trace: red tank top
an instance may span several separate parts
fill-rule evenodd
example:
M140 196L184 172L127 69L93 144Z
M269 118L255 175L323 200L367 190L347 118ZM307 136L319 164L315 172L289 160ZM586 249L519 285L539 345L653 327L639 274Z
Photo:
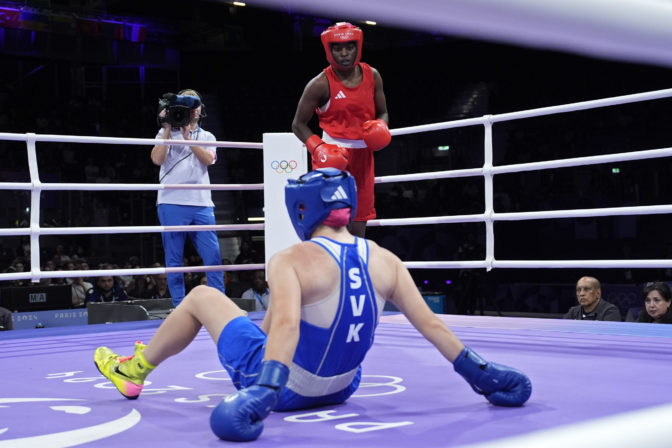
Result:
M330 98L326 106L326 110L322 111L318 108L317 112L319 119L320 127L332 137L356 140L362 139L362 133L361 126L365 121L375 119L375 107L374 98L375 84L371 67L367 64L360 62L363 76L362 82L356 87L346 87L339 79L331 66L323 70L328 79L330 90Z

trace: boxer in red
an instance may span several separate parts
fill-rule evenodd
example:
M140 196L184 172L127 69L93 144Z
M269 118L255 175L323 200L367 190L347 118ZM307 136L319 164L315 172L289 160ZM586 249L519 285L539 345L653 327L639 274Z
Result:
M332 167L350 172L355 177L358 194L358 206L357 213L349 229L355 236L364 237L367 221L376 217L374 202L374 169L373 152L384 148L392 140L388 128L388 115L382 78L376 69L361 61L363 34L361 29L349 23L340 22L324 31L321 36L327 59L330 65L307 84L298 104L292 126L293 133L305 144L312 157L313 169ZM308 124L315 113L318 117L320 127L323 132L321 138L312 131Z

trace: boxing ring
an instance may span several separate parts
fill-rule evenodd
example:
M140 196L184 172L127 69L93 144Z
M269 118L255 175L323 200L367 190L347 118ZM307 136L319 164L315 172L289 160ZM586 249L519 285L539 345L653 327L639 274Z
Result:
M672 432L664 423L672 414L666 379L672 374L672 327L644 324L444 315L440 316L462 340L488 359L521 369L533 380L533 396L524 407L513 409L495 408L473 392L438 353L399 314L391 313L382 318L375 343L364 364L364 386L344 405L295 413L272 413L256 446L410 446L420 443L429 446L495 446L499 447L554 446L667 446ZM136 401L124 400L94 368L92 358L94 348L104 344L121 353L130 352L134 340L148 341L160 321L139 322L0 332L0 446L117 446L131 440L137 445L192 446L218 446L222 443L209 431L208 416L215 402L234 390L218 362L211 340L203 330L183 353L166 361L150 378L142 397ZM672 213L672 205L503 213L495 212L493 204L493 175L672 156L670 148L510 165L493 166L492 126L496 123L540 116L672 97L672 88L652 92L392 130L393 136L471 126L484 126L484 164L482 168L380 177L375 182L383 183L476 176L485 178L485 212L468 215L372 220L369 226L399 226L475 222L485 223L486 256L482 260L404 262L410 269L598 268L672 267L672 260L495 260L494 222L500 221ZM155 145L155 139L130 139L3 133L0 140L26 141L31 183L0 182L0 189L31 191L30 227L0 230L0 236L30 236L31 271L0 274L0 280L129 275L203 271L263 269L264 264L77 271L40 271L40 236L97 233L132 233L195 230L265 230L268 238L269 223L248 225L44 228L40 226L40 192L52 190L153 190L186 187L182 185L41 183L35 147L40 142ZM270 150L265 143L203 142L209 146ZM192 186L214 190L265 189L263 184ZM253 319L261 320L261 313L250 313Z

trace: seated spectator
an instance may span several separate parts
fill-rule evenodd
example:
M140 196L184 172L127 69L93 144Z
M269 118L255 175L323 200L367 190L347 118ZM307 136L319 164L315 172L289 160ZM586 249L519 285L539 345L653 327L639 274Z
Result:
M232 285L231 290L227 289L226 294L230 297L235 297L242 298L242 294L253 286L252 278L254 274L254 271L248 270L243 270L239 271L236 271L237 277L238 279L236 283Z
M25 272L25 266L23 257L16 257L12 262L12 264L4 271L7 273ZM25 279L15 280L9 282L10 286L29 286L30 281Z
M48 286L53 284L51 278L44 277L39 280L39 285L42 286ZM40 269L44 272L53 271L53 268L48 264L46 264Z
M579 305L570 308L568 312L563 317L564 319L583 320L622 321L622 318L619 309L614 305L600 298L602 294L600 281L593 277L581 277L576 285L576 294Z
M72 303L73 307L81 307L85 306L85 302L87 294L87 292L93 288L93 286L91 283L87 282L81 277L77 277L70 279L66 279L71 286L72 296Z
M661 323L668 324L672 323L672 312L671 308L672 300L672 293L668 284L664 282L657 281L647 283L643 289L644 306L639 313L638 321L646 323Z
M129 298L126 292L123 288L116 284L112 276L101 276L96 279L95 286L88 291L85 299L87 303L92 302L105 302L128 301Z
M0 307L0 331L8 331L13 329L12 312L5 308Z
M171 298L170 291L168 287L167 276L164 272L161 274L156 274L152 276L153 280L153 286L149 290L149 298L154 299Z
M131 290L137 288L140 294L144 294L146 289L139 280L142 279L144 280L144 276L134 276L129 274L127 275L119 276L118 278L121 283L121 286L128 291L131 296L139 298L144 297L144 295L135 295L131 294ZM125 269L136 269L140 268L140 259L136 256L131 256L125 263L123 267Z
M185 286L185 291L189 292L194 288L202 284L201 279L205 274L201 272L184 272Z
M125 288L129 296L134 299L146 299L151 297L151 289L153 285L153 281L151 277L146 275L136 275L130 277L131 279L127 286Z
M64 267L67 262L71 261L71 257L67 254L65 248L62 244L58 244L56 247L56 252L53 259L58 267Z
M76 268L76 269L84 271L88 271L90 269L88 264L86 260L84 259L80 259L79 264ZM85 277L84 280L85 282L90 283L95 282L94 278Z
M233 298L240 298L242 294L248 287L241 284L238 279L238 271L224 271L225 287L226 295ZM222 265L230 265L232 264L231 260L227 258L222 258Z
M251 299L255 300L255 311L263 311L268 309L269 301L270 300L269 291L265 277L265 273L263 270L254 271L252 278L252 287L243 292L242 297L244 299Z
M244 283L238 280L238 273L231 271L225 271L225 277L227 281L225 284L226 292L227 296L234 298L240 298L245 291L250 287L250 284L246 282Z

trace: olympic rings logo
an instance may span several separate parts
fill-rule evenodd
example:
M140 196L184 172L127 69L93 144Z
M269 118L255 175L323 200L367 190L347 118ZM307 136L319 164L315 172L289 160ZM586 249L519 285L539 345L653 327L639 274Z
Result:
M279 161L275 160L271 162L271 168L279 174L286 173L291 173L297 168L298 164L295 160L285 161L287 160L283 160Z
M400 393L406 390L406 387L401 385L403 379L399 377L386 375L362 375L362 379L360 383L358 391L351 396L356 397L366 397L388 395ZM368 393L363 392L363 389L368 388L380 388L386 388ZM365 382L364 378L380 378L382 381Z

